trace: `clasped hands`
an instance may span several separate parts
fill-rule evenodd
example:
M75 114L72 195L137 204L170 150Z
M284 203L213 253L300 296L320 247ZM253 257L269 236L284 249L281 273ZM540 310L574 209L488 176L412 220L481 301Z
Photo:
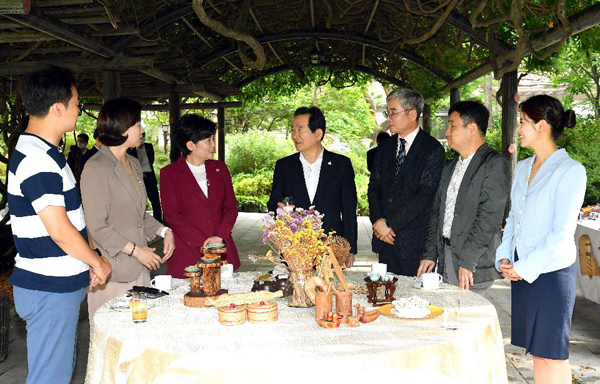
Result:
M509 259L505 258L501 259L501 264L499 268L503 276L504 277L512 281L518 281L523 280L519 275L514 269L514 265L512 263L511 264Z
M389 227L388 227L385 219L381 218L376 221L373 225L373 231L375 236L380 240L390 245L394 245L395 239L395 232Z

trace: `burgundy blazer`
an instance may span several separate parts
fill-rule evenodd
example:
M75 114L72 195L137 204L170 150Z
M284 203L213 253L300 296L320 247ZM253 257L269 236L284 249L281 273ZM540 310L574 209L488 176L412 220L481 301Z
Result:
M231 234L238 215L236 198L234 194L231 177L226 164L220 161L210 160L205 161L208 183L208 199L204 194L186 163L185 156L181 156L177 161L161 169L160 176L160 195L165 220L174 233L176 248L172 257L168 262L168 274L178 278L183 278L184 268L198 262L201 258L201 248L207 237L216 236L223 238L227 247L226 260L238 270L240 263L238 253Z

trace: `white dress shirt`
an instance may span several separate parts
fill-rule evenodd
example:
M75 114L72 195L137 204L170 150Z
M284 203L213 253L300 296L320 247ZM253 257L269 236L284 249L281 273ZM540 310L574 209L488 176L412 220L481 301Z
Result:
M208 187L209 183L208 183L205 164L199 166L195 166L186 161L186 162L198 184L208 199Z
M309 197L311 204L313 201L315 196L319 181L320 173L323 157L324 150L323 148L318 157L312 164L306 159L302 153L299 154L300 161L302 165L306 187L308 192Z
M417 135L420 129L418 126L416 129L415 129L410 133L404 137L402 138L406 141L405 144L405 156L408 155L409 150ZM398 141L396 157L398 157L401 146L400 139L400 135L398 135Z
M451 231L454 215L456 202L459 189L467 169L475 153L475 152L465 159L459 158L454 169L447 191L443 227L443 237L447 238L451 238Z

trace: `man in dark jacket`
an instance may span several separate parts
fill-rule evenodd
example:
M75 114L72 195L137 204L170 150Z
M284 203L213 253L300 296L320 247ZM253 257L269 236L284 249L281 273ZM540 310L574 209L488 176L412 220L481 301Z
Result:
M368 193L371 221L373 225L373 251L378 252L380 262L388 265L388 271L402 275L415 276L423 253L429 215L438 186L444 163L444 150L440 142L419 128L418 121L424 105L424 99L420 93L410 88L399 88L390 93L387 99L387 112L385 112L393 136L378 147L374 165L370 178Z
M352 164L349 158L326 150L322 145L322 140L326 130L326 123L324 115L318 107L300 107L295 111L292 132L292 137L297 153L281 159L277 161L274 172L272 192L267 204L269 211L275 211L284 198L291 198L294 205L306 209L313 205L323 216L323 228L326 233L333 231L347 239L350 243L352 255L346 265L352 266L353 258L357 250L357 220L356 215L357 195Z
M153 210L153 217L162 223L162 212L158 188L158 184L153 167L155 156L153 145L145 142L145 133L143 133L140 147L128 149L128 153L135 157L139 160L142 167L144 182L149 200Z
M508 163L504 157L489 147L485 142L489 113L485 106L476 101L462 101L452 106L449 111L448 127L446 131L449 146L460 154L445 166L432 210L425 250L417 275L431 271L437 263L439 273L448 281L464 290L471 290L481 293L492 286L493 280L501 277L494 266L496 249L500 243L500 231L511 182Z

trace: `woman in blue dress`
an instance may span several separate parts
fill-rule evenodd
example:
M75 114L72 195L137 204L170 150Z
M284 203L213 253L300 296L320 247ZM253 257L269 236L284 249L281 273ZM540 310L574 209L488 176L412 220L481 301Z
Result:
M520 104L520 124L517 130L523 148L531 147L536 155L517 163L511 194L512 207L506 224L502 243L496 252L496 266L503 276L511 280L511 344L525 348L533 357L535 383L571 383L571 374L569 362L569 336L575 296L576 266L576 248L574 234L586 187L586 171L582 165L569 157L566 151L557 147L556 140L565 129L575 127L575 113L571 110L566 111L558 100L546 95L537 95Z

